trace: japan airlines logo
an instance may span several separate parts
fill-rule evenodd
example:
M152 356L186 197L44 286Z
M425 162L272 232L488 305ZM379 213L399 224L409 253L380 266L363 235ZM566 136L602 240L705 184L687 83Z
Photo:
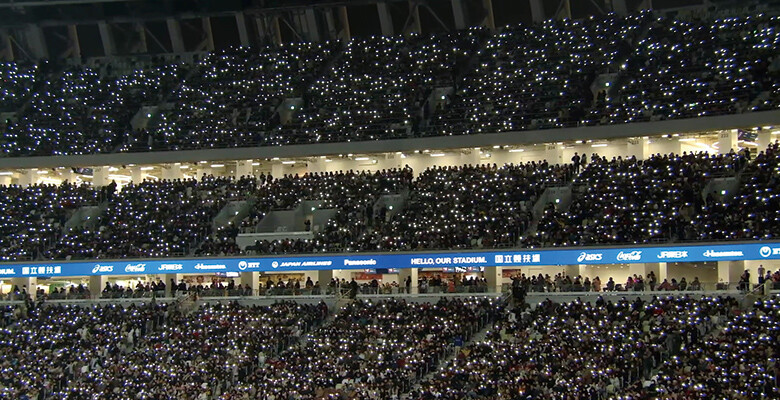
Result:
M276 261L273 261L272 264L272 268L277 268L279 265L280 264Z

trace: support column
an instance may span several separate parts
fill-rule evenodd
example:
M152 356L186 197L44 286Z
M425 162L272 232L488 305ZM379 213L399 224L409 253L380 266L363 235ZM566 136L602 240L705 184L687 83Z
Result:
M163 279L166 286L166 290L165 297L173 297L173 287L172 283L178 285L181 280L183 276L182 274L165 274Z
M463 164L480 165L480 150L476 149L469 149L464 151L460 155L460 163Z
M628 15L628 8L626 4L626 0L612 0L613 11L619 16L622 17Z
M338 11L339 15L339 20L342 27L341 36L342 41L347 42L351 40L351 33L347 10L346 6L341 6Z
M719 283L728 283L730 289L736 289L741 276L745 269L745 261L718 261L717 267L718 271L718 279Z
M252 295L256 297L259 293L259 272L241 272L240 275L241 281L241 285L245 287L249 286L252 290Z
M205 34L204 43L205 50L210 51L214 51L215 48L214 43L212 27L209 17L202 17L202 24L203 30Z
M248 47L250 44L249 37L247 29L246 20L243 12L237 12L235 18L236 16L236 21L239 37L240 42L242 47Z
M100 187L108 185L111 181L108 176L109 174L108 167L104 167L93 167L93 179L92 183L94 187Z
M765 151L771 142L771 131L765 129L761 129L758 133L756 140L757 147L759 152Z
M136 185L144 181L143 174L143 173L140 168L141 167L135 166L128 168L130 172L131 176L131 182Z
M209 164L198 164L197 168L196 169L196 174L195 178L199 180L203 177L204 173L206 175L212 175L213 173L212 169Z
M529 0L531 10L532 18L533 23L539 23L545 21L545 13L543 4L543 0Z
M451 0L451 5L452 5L455 27L459 30L464 29L467 27L465 11L464 3L463 5L464 0Z
M649 143L647 139L639 138L631 138L627 140L627 154L630 156L635 156L639 160L643 160L647 159L650 155L649 147Z
M496 31L492 0L482 0L483 6L485 10L486 15L484 25L492 31Z
M549 164L553 165L556 164L564 164L563 156L564 148L563 144L546 144L545 147L546 150L545 157Z
M7 31L3 30L0 33L0 60L5 61L14 61L14 55L12 43L11 36Z
M131 52L136 53L147 53L148 51L146 33L145 28L142 22L134 24L134 28L136 35L137 40L134 44Z
M496 293L501 292L502 286L502 267L498 266L494 266L492 267L485 267L484 274L487 281L488 292L492 292Z
M4 185L7 186L11 184L12 182L12 176L10 175L0 175L0 185Z
M376 3L380 22L381 31L383 36L392 36L394 33L394 29L391 15L389 11L389 7L387 3L383 2ZM463 0L453 0L454 2ZM463 29L459 27L458 29Z
M81 59L81 53L80 44L78 36L77 27L75 24L72 24L67 26L68 40L68 48L62 58L72 58Z
M285 165L280 162L276 161L278 162L274 162L271 166L271 173L275 179L278 179L284 176L284 167Z
M37 181L37 170L29 169L31 170L25 170L20 173L19 180L19 185L26 187L35 184Z
M411 288L410 286L411 293L415 294L418 293L418 268L406 268L399 270L399 285L402 291L406 290L406 281L408 277L411 277Z
M317 270L317 281L319 284L320 290L320 294L324 295L327 294L328 286L332 280L334 276L334 270Z
M162 179L169 180L183 179L183 173L181 170L180 165L172 164L162 164Z
M235 178L238 179L244 176L253 176L253 160L240 160L236 162Z
M272 18L271 28L273 36L274 44L278 46L282 44L282 40L280 26L279 16L277 15Z
M175 53L181 53L185 52L185 49L181 27L179 21L174 19L169 18L166 21L171 42L173 51ZM239 33L241 32L239 29Z
M404 34L417 33L421 33L421 27L419 11L419 4L418 4L410 0L409 5L409 23L405 29Z
M49 59L49 54L44 35L41 27L37 25L29 25L25 30L25 43L30 51L33 58L38 59Z
M308 37L309 40L315 42L319 42L320 40L319 25L313 8L307 8L304 12L306 24L307 25Z
M95 276L90 276L89 281L89 290L92 298L100 298L102 292L105 286L108 281L108 277L104 275L93 275Z
M106 22L99 22L98 27L105 56L110 56L116 54L116 49L114 40L113 35L111 31L110 25Z
M736 153L738 150L738 129L732 129L730 130L725 130L720 132L719 135L718 150L719 154L727 154L733 149Z

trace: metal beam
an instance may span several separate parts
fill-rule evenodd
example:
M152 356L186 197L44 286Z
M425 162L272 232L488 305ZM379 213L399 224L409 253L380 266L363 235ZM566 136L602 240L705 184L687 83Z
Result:
M210 17L204 17L201 19L202 23L202 27L204 34L204 40L201 47L206 50L210 51L214 51L215 48L213 36L212 25L211 27Z
M339 13L339 20L342 27L341 36L342 41L347 42L351 40L351 31L349 21L348 14L346 6L341 6L338 11Z
M533 22L538 23L544 21L546 17L543 2L543 0L529 0L531 12L532 20Z
M110 25L105 21L98 23L98 27L105 56L111 56L116 53L116 49L113 35L111 31Z
M438 23L442 26L445 31L450 31L450 28L438 15L428 4L423 4L423 5L430 13Z
M0 60L7 61L14 61L14 55L12 41L11 36L5 29L0 32Z
M452 9L454 18L455 28L459 30L467 28L466 16L465 11L464 0L451 0Z
M413 33L421 33L421 27L419 13L419 3L413 0L410 0L408 4L409 8L409 13L403 29L403 34L406 35Z
M379 18L381 31L383 36L392 36L394 33L394 29L392 19L392 17L390 13L388 4L385 2L377 2L376 4Z
M68 44L67 48L63 54L63 58L72 58L81 59L81 51L79 39L76 25L72 24L67 26L67 37L66 39Z
M235 17L236 21L237 28L241 45L242 46L246 47L250 45L249 35L247 29L246 20L243 12L237 12Z
M483 6L486 14L485 18L484 25L485 26L492 31L496 30L492 0L482 0Z
M181 53L186 52L181 28L179 21L175 19L170 18L166 20L166 22L170 39L174 53Z

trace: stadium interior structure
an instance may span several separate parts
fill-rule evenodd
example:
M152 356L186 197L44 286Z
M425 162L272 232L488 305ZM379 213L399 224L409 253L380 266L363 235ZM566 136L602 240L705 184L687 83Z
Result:
M19 399L571 399L780 398L780 193L780 8L776 2L611 0L244 1L200 2L110 0L0 1L0 211L0 349L0 398Z

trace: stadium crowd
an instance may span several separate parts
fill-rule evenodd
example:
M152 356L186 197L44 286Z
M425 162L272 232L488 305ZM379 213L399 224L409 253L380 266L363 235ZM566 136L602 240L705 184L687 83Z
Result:
M703 297L699 300L681 296L654 298L650 301L622 299L614 303L600 298L593 304L580 301L558 304L546 300L533 309L517 308L509 311L496 323L486 339L463 347L451 362L411 392L410 398L415 400L450 399L507 399L528 398L571 399L631 398L622 396L626 389L648 378L653 369L683 349L701 342L704 336L740 310L736 299ZM763 361L763 354L757 355L751 361Z
M626 17L608 15L580 20L549 20L539 24L507 26L492 34L482 27L441 34L356 38L342 46L338 42L286 44L274 47L232 48L200 56L194 65L179 59L154 58L145 62L130 63L132 68L38 65L7 63L0 65L0 108L19 112L11 121L4 121L0 148L6 156L75 154L357 141L440 135L472 134L697 117L774 109L779 105L777 45L780 40L780 17L755 11L747 15L690 19L654 18L649 11ZM152 107L147 119L133 117L146 106Z

